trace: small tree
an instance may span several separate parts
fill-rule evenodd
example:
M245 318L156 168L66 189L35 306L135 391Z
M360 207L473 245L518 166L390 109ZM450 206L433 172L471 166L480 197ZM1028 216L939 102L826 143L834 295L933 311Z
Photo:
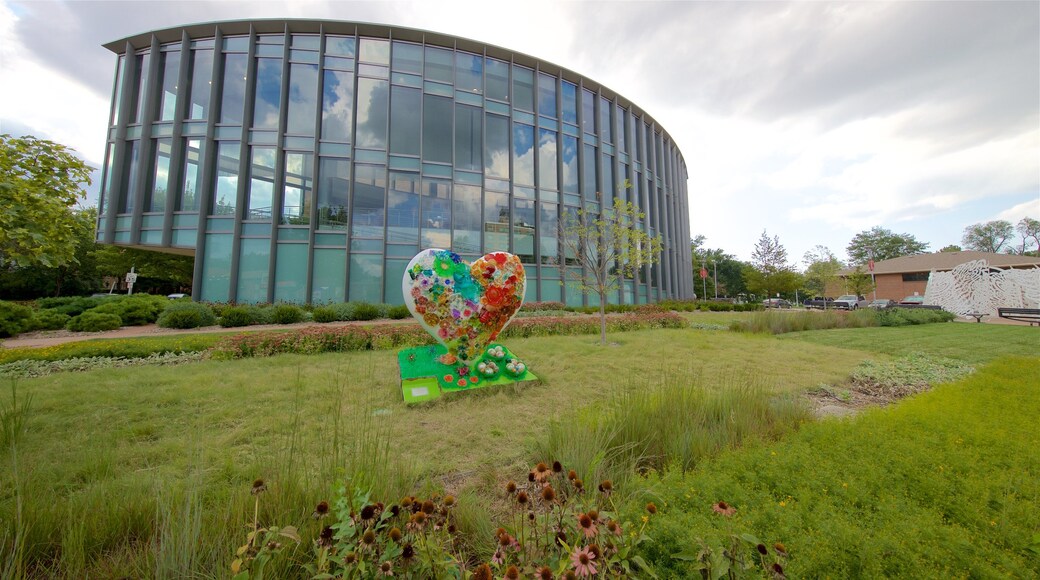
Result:
M1040 220L1025 216L1016 225L1017 232L1021 235L1022 239L1020 254L1025 255L1030 252L1031 247L1036 246L1036 251L1040 252ZM1028 242L1031 238L1032 242Z
M803 279L787 262L787 252L777 236L770 238L764 230L752 253L752 260L753 268L744 271L745 282L749 290L756 293L761 293L770 298L775 293L792 293L803 284Z
M961 243L966 249L983 252L998 253L1005 247L1016 231L1010 222L1003 220L994 220L989 222L974 224L965 228Z
M638 225L644 223L645 215L631 202L616 197L612 207L600 213L582 209L566 214L560 224L560 237L567 256L579 264L585 273L579 277L569 276L568 281L585 295L594 294L598 296L602 344L606 345L606 305L609 294L619 289L626 278L634 278L638 281L641 269L656 262L663 246L661 236L652 237Z
M816 296L825 296L828 282L837 277L838 273L844 266L826 246L818 245L803 255L803 263L806 267L804 272L805 288Z
M858 296L864 296L874 289L874 283L868 273L864 272L860 266L857 266L846 278L847 285L850 292Z

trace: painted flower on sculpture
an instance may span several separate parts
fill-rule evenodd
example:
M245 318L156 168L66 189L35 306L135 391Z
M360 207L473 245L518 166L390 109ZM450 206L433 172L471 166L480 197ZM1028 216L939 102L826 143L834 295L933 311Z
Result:
M592 576L598 573L594 563L595 556L588 547L576 550L572 555L571 562L576 574L580 577Z
M507 296L506 290L498 286L492 285L485 290L484 301L486 305L496 308L501 306L505 303Z

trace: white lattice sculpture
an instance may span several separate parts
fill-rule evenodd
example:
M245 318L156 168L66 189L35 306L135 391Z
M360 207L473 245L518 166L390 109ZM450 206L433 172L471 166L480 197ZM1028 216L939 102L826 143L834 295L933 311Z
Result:
M962 316L972 312L985 313L996 316L998 307L1031 308L1040 307L1040 268L1020 269L1002 269L989 266L987 260L976 260L961 264L947 272L931 272L925 295L925 303L941 306L946 310Z

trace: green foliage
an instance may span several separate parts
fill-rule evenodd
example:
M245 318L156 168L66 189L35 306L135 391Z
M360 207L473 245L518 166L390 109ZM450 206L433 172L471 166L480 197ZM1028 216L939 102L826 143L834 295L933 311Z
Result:
M955 314L942 310L918 308L908 308L894 307L877 311L876 315L880 326L901 326L927 324L952 321L956 318Z
M850 312L842 311L807 311L791 312L767 311L756 313L747 319L731 322L730 330L741 332L780 334L800 331L842 328L857 328L881 325L875 312L867 308Z
M172 352L165 353L155 353L139 358L87 357L72 358L54 361L46 360L23 359L8 363L0 364L0 378L10 378L25 379L39 377L61 372L76 372L97 369L119 368L132 366L159 365L166 366L198 361L205 359L205 353L199 352L176 353Z
M190 286L193 278L194 257L157 251L108 245L98 245L93 254L98 274L102 276L113 276L122 279L133 267L138 275L137 287L148 288L148 284L164 283L167 288L174 289L181 286Z
M865 360L852 371L851 380L855 385L873 392L896 398L923 391L933 385L958 380L974 371L974 367L955 360L930 356L916 351L893 360L887 361Z
M304 312L299 306L292 304L277 304L271 310L271 321L275 324L294 324L302 321L304 317Z
M32 299L41 296L76 295L89 294L98 290L101 280L91 253L96 245L94 236L97 217L97 207L71 210L75 226L72 232L74 236L74 250L73 259L59 266L47 267L39 264L30 266L6 268L0 268L0 295L11 298Z
M378 305L361 302L354 304L353 313L350 320L363 321L368 321L377 319L382 317L383 309Z
M77 223L72 208L84 194L82 186L90 184L91 168L73 154L71 150L62 145L30 136L17 138L4 133L0 138L0 267L27 267L37 265L56 267L72 262L75 257Z
M110 297L67 297L45 298L37 299L36 304L37 308L41 310L50 310L71 316L75 316L85 311L95 307L108 300L118 299L117 294Z
M248 326L258 324L262 324L265 317L259 307L250 305L239 305L225 308L222 313L219 322L221 326L227 328Z
M806 252L802 260L806 267L804 274L804 287L811 295L820 296L825 296L828 282L836 278L843 265L827 247L817 246L812 250Z
M124 324L118 314L98 312L95 310L88 311L70 319L66 326L66 329L74 332L95 332L119 329Z
M52 310L40 310L33 314L32 328L40 330L54 330L63 329L71 318L69 315Z
M1035 256L1040 255L1040 220L1025 215L1014 227L1021 237L1021 243L1019 253L1025 255L1031 253Z
M321 323L327 323L334 322L338 320L337 310L330 306L318 306L312 311L313 321Z
M158 326L165 328L176 328L181 329L196 328L215 325L217 321L216 317L209 305L188 301L176 301L168 305L159 316L157 320Z
M32 327L33 313L30 308L12 302L0 301L0 337L13 336L30 329Z
M112 339L95 339L37 348L0 349L0 365L22 360L55 361L82 358L144 358L156 354L194 352L206 351L223 338L224 334L200 334Z
M406 305L387 306L386 315L389 319L397 320L410 318L411 314Z
M137 326L155 323L159 315L169 304L169 300L162 296L154 296L146 294L135 294L127 296L123 295L107 299L101 304L91 310L91 312L113 314L121 318L123 326Z
M698 577L692 563L672 556L698 550L701 541L714 546L726 545L733 534L753 534L769 546L782 541L789 556L785 567L788 577L1034 577L1040 574L1040 561L1029 550L1040 515L1040 483L1032 457L1040 441L1034 422L1040 411L1040 375L1034 372L1040 358L1003 359L954 384L944 385L892 407L870 412L854 420L811 422L781 442L722 454L684 475L677 469L649 478L666 507L649 533L652 541L642 544L644 559L658 563L662 577ZM735 510L729 517L713 509L721 499Z
M852 239L846 249L851 264L858 265L865 265L872 257L876 262L904 256L920 254L925 252L929 244L918 240L911 234L896 234L892 231L875 225L872 229L857 233Z
M861 266L856 266L850 274L846 277L846 281L849 292L858 296L862 296L867 294L874 290L875 284L870 274L864 271Z
M1010 248L1009 244L1015 234L1015 227L1007 220L993 220L988 222L974 224L965 228L962 238L963 247L970 250L993 253L999 253L1006 248Z

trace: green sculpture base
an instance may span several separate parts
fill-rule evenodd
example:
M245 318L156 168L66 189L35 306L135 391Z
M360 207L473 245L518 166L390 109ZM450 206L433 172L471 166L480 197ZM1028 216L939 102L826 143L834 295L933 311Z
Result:
M515 368L517 364L524 364L503 346L498 344L490 345L485 355L470 368L458 363L450 364L441 361L448 351L445 346L438 344L405 349L399 352L398 357L403 397L407 404L420 403L437 399L447 392L463 391L495 386L507 385L539 379L525 365L519 369ZM510 369L510 362L514 368Z

